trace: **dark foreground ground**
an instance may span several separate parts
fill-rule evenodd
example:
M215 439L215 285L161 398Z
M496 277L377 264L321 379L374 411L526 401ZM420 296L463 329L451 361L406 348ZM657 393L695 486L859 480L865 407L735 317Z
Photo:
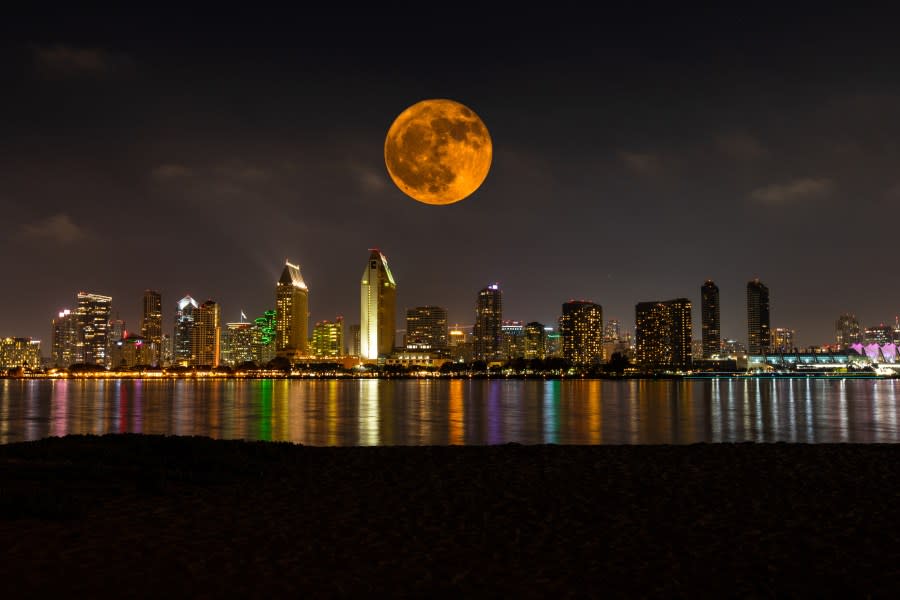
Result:
M900 446L836 445L549 446L329 448L152 436L75 436L0 447L0 587L3 597L20 598L50 593L84 596L216 597L425 595L437 591L469 596L715 596L719 597L894 596L900 588Z

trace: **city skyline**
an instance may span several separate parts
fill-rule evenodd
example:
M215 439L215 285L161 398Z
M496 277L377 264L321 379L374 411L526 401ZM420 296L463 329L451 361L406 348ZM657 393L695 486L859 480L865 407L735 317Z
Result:
M119 317L138 328L140 291L150 287L163 295L167 322L175 297L216 298L228 320L266 310L284 256L297 260L313 290L309 306L313 321L356 313L358 245L383 247L403 288L397 303L405 308L442 302L451 322L469 322L471 293L496 280L505 291L504 313L514 318L554 324L561 303L571 298L596 301L608 316L630 325L635 302L687 296L698 310L697 283L712 278L720 288L722 338L744 338L744 285L757 276L771 289L771 326L794 329L800 345L828 342L836 315L851 311L863 326L894 321L900 284L860 258L888 254L889 232L872 231L873 219L891 221L899 194L900 91L895 81L896 37L889 24L820 7L814 15L798 9L758 10L737 20L724 13L691 13L672 7L647 15L641 9L614 8L599 22L580 13L522 9L506 19L461 32L450 19L425 12L388 16L374 9L327 17L327 9L262 21L225 14L214 25L189 16L177 26L105 12L23 10L5 23L0 72L10 91L0 99L4 135L0 143L4 234L0 239L5 281L29 291L0 300L0 333L47 339L48 317L69 306L72 290L92 290L115 297ZM385 134L399 111L424 98L451 98L470 106L483 119L495 145L491 170L478 192L451 207L428 207L411 200L391 184L383 156ZM409 24L403 37L384 34Z

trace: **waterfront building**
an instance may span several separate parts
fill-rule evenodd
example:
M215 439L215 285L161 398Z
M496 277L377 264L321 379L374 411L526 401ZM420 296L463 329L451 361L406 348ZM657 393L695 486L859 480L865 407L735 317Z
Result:
M276 355L291 358L308 355L308 320L309 316L308 303L308 288L300 273L299 266L286 261L280 278L276 284Z
M227 366L236 367L244 363L256 362L258 355L254 348L254 323L242 320L238 322L227 323L223 333L221 356L221 362Z
M195 313L199 307L198 303L188 294L177 303L178 308L175 315L175 320L173 340L173 364L181 366L186 366L190 365L192 361L191 342L193 329L195 321Z
M124 339L127 334L125 321L119 318L115 318L109 320L107 331L107 356L111 357L113 350L122 339ZM106 362L107 366L114 367L118 366L117 362L111 359Z
M865 345L872 344L878 344L879 346L893 342L893 328L892 326L881 323L877 325L870 326L865 329L863 341Z
M253 350L254 360L258 365L263 366L276 357L276 310L268 310L254 320L253 337Z
M560 332L549 326L545 326L545 358L561 358L563 354L563 344Z
M530 322L524 326L524 358L531 360L538 359L543 360L546 356L546 332L543 324L538 322Z
M748 282L747 291L748 354L761 354L767 351L770 346L770 318L769 289L757 278Z
M771 332L772 341L771 346L771 352L776 353L789 353L797 351L796 340L796 332L792 329L778 327L780 328L773 328Z
M603 345L604 324L601 305L592 302L571 300L562 305L562 315L559 321L559 331L562 337L562 343L563 357L575 365L587 365L600 363L604 360Z
M701 287L701 332L702 358L709 359L720 354L721 348L720 312L719 295L719 287L711 280L707 280Z
M144 291L142 307L142 314L140 332L141 337L157 349L157 356L153 357L151 364L158 365L160 362L162 347L163 330L162 325L162 303L161 294L157 291L148 289Z
M502 352L505 358L509 360L525 357L525 333L523 321L513 320L503 320L501 325L502 345Z
M406 315L406 340L404 345L407 350L429 350L439 352L444 352L449 348L447 310L437 306L422 306L408 309Z
M58 317L52 320L51 353L50 360L51 365L57 368L67 368L77 362L76 355L78 346L79 330L78 318L77 314L69 309L58 312Z
M472 335L468 333L458 325L456 325L448 331L449 352L452 359L457 362L470 362L474 360L474 350L472 340Z
M692 363L691 345L692 337L692 303L687 299L681 298L665 301L640 302L636 306L635 357L638 364L647 369L688 369Z
M862 335L859 323L855 315L848 313L844 313L839 316L835 323L835 340L839 349L845 349L851 345L862 342Z
M493 283L479 291L475 309L475 322L473 332L473 344L475 360L491 361L502 360L503 356L502 347L502 293L498 284Z
M395 331L396 309L396 284L385 255L377 248L371 250L361 281L360 326L360 357L369 360L388 357L393 352Z
M191 366L206 367L218 367L220 359L220 311L219 306L214 300L208 300L197 307L195 320L191 332Z
M348 345L347 354L349 356L360 357L360 324L353 324L349 326L349 330L347 336L348 340L347 345Z
M81 291L76 296L77 306L76 310L78 325L78 338L76 344L76 362L81 363L99 365L108 365L108 344L109 340L108 331L112 298L105 295Z
M312 352L315 357L330 357L337 358L343 356L344 342L344 322L342 316L338 316L334 321L325 320L317 322L314 327L312 342Z
M42 364L40 342L29 337L7 337L5 338L0 338L0 369L16 369L22 367L29 369L35 370L40 368Z
M618 343L620 336L620 325L618 319L609 319L606 323L604 330L603 339L604 343Z
M173 337L167 334L162 335L160 350L160 366L167 367L171 366L173 363Z
M152 366L154 361L159 353L154 343L142 336L127 335L113 343L110 354L111 360L110 364L112 369L129 368L133 368L138 366L147 367Z

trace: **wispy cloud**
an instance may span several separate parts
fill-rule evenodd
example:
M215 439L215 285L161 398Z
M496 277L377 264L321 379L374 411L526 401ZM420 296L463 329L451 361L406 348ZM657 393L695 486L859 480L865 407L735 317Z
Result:
M723 154L735 160L744 161L756 160L767 154L767 148L755 137L745 133L737 132L722 134L715 138L714 143L717 149Z
M751 199L761 203L773 205L782 205L791 203L825 198L831 195L835 188L834 183L828 178L801 178L785 183L768 185L751 191L749 195Z
M662 170L662 162L659 156L651 153L644 153L621 151L618 154L619 158L625 166L629 170L636 174L644 176L654 176L659 174Z
M163 181L183 178L191 176L194 171L190 168L182 165L170 163L171 164L163 164L153 168L150 175L155 179Z
M370 166L354 163L350 165L350 169L359 187L365 192L374 193L383 191L388 188L388 176L385 170L378 171Z
M78 48L60 44L49 46L32 46L33 59L36 70L42 75L54 77L100 77L129 72L134 69L134 61L126 55L97 48Z
M75 223L67 214L60 213L42 220L23 225L20 230L21 237L32 240L49 242L64 245L73 243L89 237L87 230Z

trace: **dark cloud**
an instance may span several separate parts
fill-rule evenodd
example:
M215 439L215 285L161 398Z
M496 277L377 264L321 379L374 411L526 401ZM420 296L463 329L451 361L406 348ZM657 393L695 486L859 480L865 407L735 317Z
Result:
M767 205L780 206L787 205L792 203L823 199L828 197L835 191L835 184L828 178L800 178L785 183L773 184L756 189L749 193L749 197L754 200Z
M135 64L130 57L122 53L112 52L98 48L81 48L58 44L47 46L32 46L33 61L36 69L39 74L50 77L70 78L79 77L103 77L128 73L134 70Z
M20 229L19 234L22 239L55 245L64 246L87 239L90 235L87 229L75 223L69 215L60 213L38 221L22 225Z

